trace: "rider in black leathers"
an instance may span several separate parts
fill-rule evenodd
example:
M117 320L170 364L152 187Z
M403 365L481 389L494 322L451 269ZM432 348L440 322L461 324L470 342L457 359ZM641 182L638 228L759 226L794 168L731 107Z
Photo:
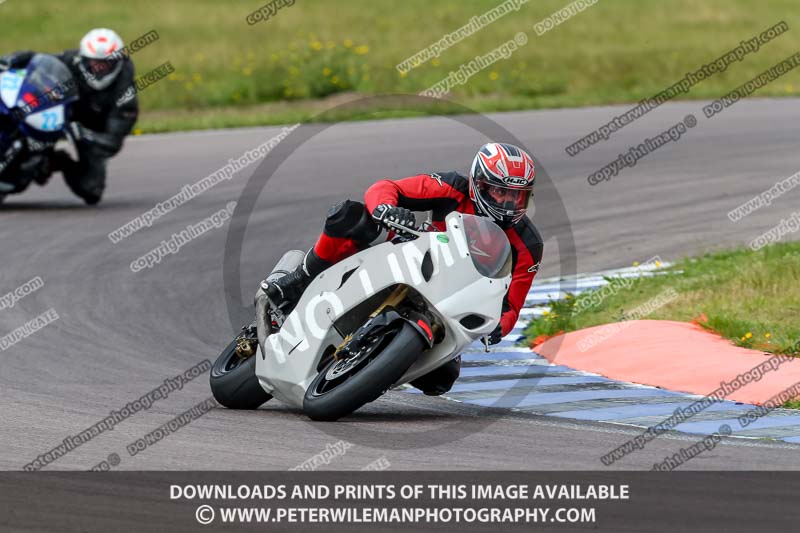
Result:
M90 32L82 39L80 50L68 50L56 56L70 68L77 82L79 100L72 106L69 126L71 134L76 141L79 160L75 161L64 151L52 151L40 161L26 163L30 167L35 167L36 181L43 184L52 171L61 171L69 188L89 205L97 204L101 199L105 186L107 160L117 154L122 148L124 139L132 130L138 116L138 102L135 90L130 90L135 81L134 67L130 58L119 52L123 47L121 39L111 30L99 29ZM22 51L0 58L0 70L25 67L35 53L31 51Z

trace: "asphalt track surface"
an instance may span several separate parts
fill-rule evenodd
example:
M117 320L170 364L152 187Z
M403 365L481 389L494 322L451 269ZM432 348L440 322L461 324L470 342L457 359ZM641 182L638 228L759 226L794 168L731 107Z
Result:
M111 162L108 195L99 208L87 208L69 194L57 175L49 186L9 199L0 209L1 264L0 293L6 293L36 275L47 285L0 314L0 330L3 335L50 308L57 310L60 320L0 353L0 469L19 469L31 460L203 359L214 359L249 312L243 308L228 316L222 270L228 226L210 231L150 269L133 274L129 264L189 224L195 224L238 198L256 165L187 203L143 230L115 245L106 236L113 230L276 134L279 127L149 136L130 139L121 155ZM553 189L543 185L534 219L546 239L542 277L625 266L658 255L666 260L745 243L776 225L797 207L797 190L734 225L725 213L800 169L800 100L744 100L711 120L702 117L702 102L667 104L572 159L562 149L626 107L506 113L489 116L525 143L553 181L570 220L548 220L543 202L556 202ZM88 469L115 452L122 459L116 469L289 469L343 438L354 445L325 468L358 469L383 456L397 469L605 469L599 458L638 432L623 427L564 421L518 413L475 408L439 399L394 392L336 424L313 423L295 411L272 401L256 412L235 412L218 408L131 458L125 447L210 395L207 374L52 463L47 469ZM308 246L320 230L327 206L347 197L357 198L375 178L404 176L431 170L465 169L485 136L448 117L345 123L327 129L297 149L268 182L248 223L241 258L241 298L249 300L258 282L286 248ZM685 465L685 469L797 469L800 447L758 441L728 440ZM586 176L617 157L619 153L679 121L694 112L699 123L679 141L665 146L609 181L589 187ZM696 436L662 436L612 467L643 470L697 440ZM551 235L572 231L578 262L572 266Z

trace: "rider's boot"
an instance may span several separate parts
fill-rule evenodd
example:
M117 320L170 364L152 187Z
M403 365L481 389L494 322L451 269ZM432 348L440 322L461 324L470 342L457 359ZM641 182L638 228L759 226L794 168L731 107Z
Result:
M281 307L285 313L289 313L295 307L306 288L317 275L329 267L332 264L318 257L312 248L306 255L302 263L293 271L277 279L266 282L265 292L274 305Z

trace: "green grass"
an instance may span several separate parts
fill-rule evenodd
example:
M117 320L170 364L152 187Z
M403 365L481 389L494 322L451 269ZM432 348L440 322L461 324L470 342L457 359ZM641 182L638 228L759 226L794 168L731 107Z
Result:
M566 0L535 0L443 52L440 56L401 76L395 65L501 2L497 0L341 0L297 0L293 6L281 9L272 19L249 27L244 17L267 1L171 0L138 0L134 2L87 2L52 0L25 2L10 0L0 5L0 52L29 48L52 52L75 46L86 29L99 26L115 28L127 41L155 29L161 39L133 56L141 74L169 60L177 72L141 93L143 111L139 129L145 131L283 123L308 120L343 96L417 92L426 89L475 56L486 53L523 30L529 35L528 44L452 91L451 98L478 111L563 107L638 101L668 87L683 76L781 19L787 21L791 30L731 67L693 87L688 98L719 97L796 51L800 13L794 0L760 1L756 10L750 0L671 0L667 2L647 2L639 0L603 0L540 37L533 32L533 25L570 2ZM800 72L794 71L759 91L756 95L787 96L800 93ZM339 114L336 119L372 117L369 109ZM393 110L375 116L407 116L412 110Z
M525 332L529 339L619 321L638 306L672 288L679 296L645 318L650 319L694 321L732 341L736 345L779 354L800 355L800 242L771 245L756 252L746 249L717 253L683 260L667 269L665 275L636 279L628 287L620 286L619 290L604 299L594 298L594 304L576 314L575 309L592 302L592 292L587 292L553 304L553 312L542 318L532 321Z

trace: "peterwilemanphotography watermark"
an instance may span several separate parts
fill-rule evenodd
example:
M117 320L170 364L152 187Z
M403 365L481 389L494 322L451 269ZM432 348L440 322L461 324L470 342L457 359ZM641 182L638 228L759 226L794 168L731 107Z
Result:
M229 203L223 208L197 223L188 225L178 233L173 233L169 239L163 240L160 245L133 261L130 265L130 270L135 273L152 268L161 263L164 258L179 253L182 248L215 228L220 228L229 220L236 207L236 201Z

